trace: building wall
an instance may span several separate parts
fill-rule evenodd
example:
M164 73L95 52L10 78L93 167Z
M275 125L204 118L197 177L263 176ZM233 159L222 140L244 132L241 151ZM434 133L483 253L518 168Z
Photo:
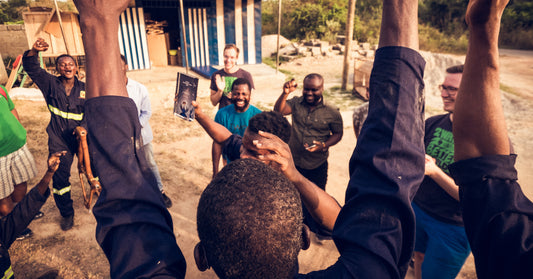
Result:
M4 58L9 57L15 57L29 49L27 41L26 33L24 25L0 25L0 52Z

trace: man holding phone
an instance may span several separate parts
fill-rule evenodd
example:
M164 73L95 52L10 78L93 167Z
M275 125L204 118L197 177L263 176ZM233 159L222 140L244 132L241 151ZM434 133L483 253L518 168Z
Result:
M292 80L284 84L282 93L276 102L274 110L280 112L284 115L292 114L292 132L289 144L294 160L296 167L301 174L314 183L323 190L325 190L327 179L328 164L327 159L329 155L328 149L340 141L343 134L343 123L341 115L338 108L326 103L323 98L324 84L323 77L319 74L313 73L308 75L304 78L302 96L298 96L287 100L288 95L297 89L296 81ZM304 208L304 221L310 228L314 232L319 236L331 236L330 232L313 223L314 223L308 212Z

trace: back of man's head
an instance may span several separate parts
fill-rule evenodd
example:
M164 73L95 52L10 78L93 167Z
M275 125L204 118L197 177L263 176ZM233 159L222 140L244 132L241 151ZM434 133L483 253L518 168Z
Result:
M303 245L302 234L302 211L300 198L298 192L289 180L260 161L249 159L245 159L232 162L219 172L203 192L199 202L197 214L197 224L199 237L207 258L207 262L215 271L220 278L293 278L297 271L297 256Z
M277 136L286 143L288 143L291 135L291 126L287 119L280 113L275 111L271 111L267 112L262 112L253 116L249 121L248 126L248 130L254 133L258 133L260 131L268 132Z

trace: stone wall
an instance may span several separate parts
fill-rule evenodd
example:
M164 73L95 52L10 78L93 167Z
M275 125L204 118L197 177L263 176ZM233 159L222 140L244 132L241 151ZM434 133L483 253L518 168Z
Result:
M15 57L22 53L29 48L24 25L20 24L18 25L0 25L0 38L2 38L0 41L0 52L4 58L9 57Z

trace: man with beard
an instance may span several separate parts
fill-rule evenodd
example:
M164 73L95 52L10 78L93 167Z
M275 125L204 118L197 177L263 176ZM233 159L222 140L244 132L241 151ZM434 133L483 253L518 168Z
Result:
M24 68L30 77L37 85L43 94L51 116L49 124L46 130L49 137L48 141L49 155L66 150L67 152L62 158L58 169L53 176L53 189L54 199L62 217L60 225L62 230L66 231L72 228L74 224L74 211L71 196L71 186L69 181L71 166L78 147L77 141L73 132L76 127L81 125L84 113L85 93L85 83L78 80L77 75L77 65L75 60L72 56L65 54L58 57L56 61L56 69L60 76L58 77L50 74L40 67L37 57L39 52L48 50L48 44L40 37L34 44L31 49L25 52L22 60Z
M329 154L328 150L330 146L337 144L341 139L343 134L343 123L341 115L337 108L324 102L322 93L324 81L322 76L315 73L305 76L302 96L292 98L287 100L288 95L296 89L296 84L292 81L286 82L283 87L283 92L276 102L274 110L280 112L284 115L292 114L292 129L291 138L289 144L297 170L305 177L314 183L323 190L325 190L327 179L328 164L327 159ZM329 237L331 233L315 223L304 207L304 222L319 237Z
M233 83L236 79L241 78L245 79L249 82L250 92L255 89L253 80L251 74L237 66L236 62L237 62L239 54L239 48L234 44L227 44L224 49L223 54L224 68L217 71L211 76L210 89L210 99L213 106L219 105L219 110L231 104ZM217 174L219 167L219 163L222 152L222 147L213 141L212 152L213 175Z
M249 119L262 111L254 106L249 104L251 93L251 86L247 79L239 78L233 82L232 89L232 104L221 109L217 113L214 120L228 129L231 133L240 135L242 137L248 125ZM214 176L217 173L213 173Z

